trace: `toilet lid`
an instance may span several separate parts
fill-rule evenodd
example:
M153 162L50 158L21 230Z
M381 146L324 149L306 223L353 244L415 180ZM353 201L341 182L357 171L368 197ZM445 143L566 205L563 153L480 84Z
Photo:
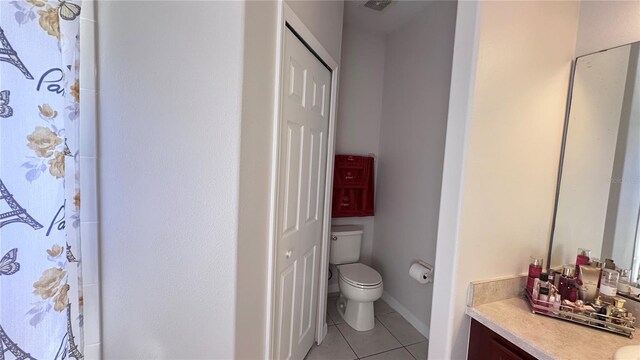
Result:
M354 263L352 264L340 265L338 268L340 277L344 280L355 285L362 286L373 286L378 285L382 282L382 278L380 274L375 270L368 266L360 263Z

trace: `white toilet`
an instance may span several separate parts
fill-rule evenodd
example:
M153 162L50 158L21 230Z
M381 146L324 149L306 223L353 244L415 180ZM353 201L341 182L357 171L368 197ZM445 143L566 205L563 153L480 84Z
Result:
M383 284L381 275L375 270L368 266L357 262L359 260L363 231L362 227L355 225L337 225L332 227L332 233L330 245L330 263L337 266L339 279L340 297L337 302L338 311L348 325L358 331L365 331L373 329L375 324L373 303L381 297L383 292Z

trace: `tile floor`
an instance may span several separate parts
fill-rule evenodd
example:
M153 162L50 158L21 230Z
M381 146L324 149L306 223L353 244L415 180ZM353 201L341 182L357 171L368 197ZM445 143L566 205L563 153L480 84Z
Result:
M328 332L324 341L320 346L314 345L306 357L307 360L351 360L356 359L379 360L423 360L427 358L428 342L415 328L381 299L374 303L374 308L376 321L374 329L364 332L356 331L346 324L337 311L336 306L337 295L330 294L327 305L327 318Z

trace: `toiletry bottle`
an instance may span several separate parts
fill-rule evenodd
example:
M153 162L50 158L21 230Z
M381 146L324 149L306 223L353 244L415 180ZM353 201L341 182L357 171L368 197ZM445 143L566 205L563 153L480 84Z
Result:
M555 300L553 304L553 310L554 314L558 314L559 313L562 299L560 294L558 292L555 296Z
M600 276L600 269L589 265L579 265L578 279L576 282L578 286L580 299L588 303L593 301L597 295L598 283Z
M619 269L620 276L619 277L618 285L617 289L619 293L627 295L630 293L629 275L629 271L626 269Z
M625 325L626 319L627 310L624 307L626 300L625 300L621 298L615 298L615 303L613 311L612 310L613 323L619 325Z
M599 311L603 304L602 303L599 296L595 298L595 300L590 303L589 303L595 310L597 312Z
M527 286L527 290L531 293L533 293L535 283L535 279L539 278L542 271L542 267L543 261L540 257L531 256L530 261L528 273Z
M548 297L548 302L543 305L547 306L550 310L546 313L553 312L553 308L555 301L555 295L551 295L551 293Z
M568 294L568 300L572 302L574 302L578 301L578 289L573 285L571 285Z
M564 265L562 275L559 284L559 291L563 299L568 299L569 290L573 282L573 278L575 274L575 265Z
M615 270L616 267L615 264L614 260L610 259L605 259L604 268L607 269Z
M617 293L618 282L619 278L619 274L617 271L610 269L603 269L602 272L600 286L600 296L602 300L610 304L614 304L614 298Z
M548 289L550 289L550 284L548 280L548 274L544 272L540 274L540 286L541 288L544 287Z
M538 299L536 302L537 305L543 307L549 307L549 288L545 287L541 287L539 291L539 294ZM544 310L538 309L538 311L545 312Z
M544 302L548 302L549 298L549 289L546 287L540 287L539 293L538 300Z
M590 252L592 252L588 249L578 248L577 256L576 258L575 273L578 274L579 270L579 265L584 265L589 264L590 260Z
M540 280L539 278L535 278L534 281L533 289L531 293L531 297L534 302L535 303L536 303L539 295L540 285Z
M550 290L547 273L542 272L544 273L541 273L539 279L536 280L536 285L535 285L538 295L537 299L541 301L547 301L550 294ZM543 296L542 294L543 290L543 289L547 289L544 292L547 299L547 300L542 300ZM539 304L545 306L548 304Z
M601 270L598 276L598 282L597 286L598 288L596 292L596 298L599 294L599 290L601 278L601 273L603 268L603 264L600 260L599 258L591 258L591 262L590 265Z
M553 271L554 273L553 283L556 290L559 292L560 286L560 281L562 273L562 271Z
M607 323L613 323L613 317L612 317L615 307L612 305L607 305L604 308L606 309L605 312L606 317L605 320ZM604 325L608 328L615 328L608 325Z

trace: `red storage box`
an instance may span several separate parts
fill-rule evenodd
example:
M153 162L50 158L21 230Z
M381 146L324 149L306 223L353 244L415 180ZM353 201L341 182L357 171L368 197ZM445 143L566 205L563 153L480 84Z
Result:
M370 157L349 155L336 155L335 160L332 212L332 217L361 217L374 215L374 181L375 177L374 170L374 158Z

